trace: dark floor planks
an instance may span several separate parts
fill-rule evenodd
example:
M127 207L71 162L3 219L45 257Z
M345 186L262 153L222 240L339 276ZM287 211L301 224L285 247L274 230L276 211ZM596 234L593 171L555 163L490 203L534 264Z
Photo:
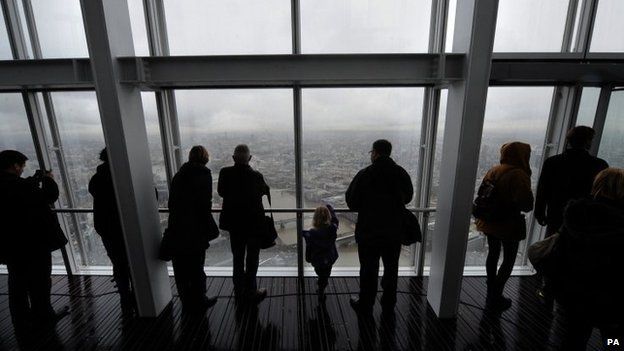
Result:
M107 276L78 276L71 279L65 276L54 276L52 280L52 301L57 310L66 305L71 306L71 313L57 324L54 331L29 337L26 346L15 338L9 312L6 275L0 275L0 350L13 350L21 347L45 350L227 350L394 350L549 350L560 342L561 331L557 322L557 309L550 309L539 302L534 293L539 283L535 277L511 277L504 293L513 299L513 306L502 314L484 311L486 290L485 279L480 277L464 277L457 320L449 321L438 320L425 301L427 278L407 277L400 278L398 299L395 314L383 314L377 303L372 318L358 318L349 305L349 296L356 295L359 285L356 277L333 277L327 289L327 299L324 303L317 301L315 277L304 278L300 287L297 278L285 277L259 277L259 286L267 288L269 297L257 307L250 308L236 303L233 297L231 278L209 277L207 283L208 295L219 296L219 302L203 314L192 315L184 314L177 296L158 319L124 318L120 312L114 284ZM592 336L588 350L600 349L601 341L596 330ZM175 295L175 285L172 280L171 286Z

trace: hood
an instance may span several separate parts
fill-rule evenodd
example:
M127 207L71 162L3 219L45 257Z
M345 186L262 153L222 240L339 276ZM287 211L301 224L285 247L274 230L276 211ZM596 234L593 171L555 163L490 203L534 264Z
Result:
M567 231L575 240L589 244L598 243L605 246L612 247L621 248L624 243L624 207L615 205L607 200L579 199L570 202L565 211L564 218L564 225Z
M525 143L519 142L511 142L503 145L500 151L501 155L500 159L500 163L517 167L522 169L530 175L532 174L529 163L531 151L530 145Z

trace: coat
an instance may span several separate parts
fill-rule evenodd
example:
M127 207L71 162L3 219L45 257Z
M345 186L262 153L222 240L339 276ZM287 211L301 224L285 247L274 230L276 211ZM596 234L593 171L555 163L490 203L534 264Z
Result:
M32 177L22 178L16 175L0 171L0 262L5 263L26 259L34 255L43 254L47 255L54 250L50 247L55 245L59 232L62 233L57 217L51 207L59 196L58 186L52 178L44 177L37 179Z
M548 277L552 280L556 300L563 305L583 314L593 323L624 323L624 254L624 204L605 199L582 199L571 201L564 212L563 225L553 254L556 264L556 275Z
M490 169L484 177L484 181L488 180L494 182L498 200L510 211L508 218L498 221L487 221L480 219L476 220L477 230L501 240L522 240L526 238L526 221L522 212L528 212L532 210L534 200L531 185L529 161L531 149L528 144L517 142L502 145L500 164Z
M369 245L386 244L394 244L402 242L402 233L404 229L403 220L403 210L413 197L413 186L409 174L389 157L383 157L378 158L369 166L358 172L350 184L346 193L346 201L349 209L359 212L355 232L356 243Z
M306 250L305 257L307 262L311 263L313 267L325 267L333 265L338 258L338 252L335 244L337 237L337 231L339 224L338 219L332 207L328 205L331 215L331 222L329 226L321 228L313 228L308 231L303 231L303 236L306 241Z
M537 189L534 215L540 222L545 221L547 225L552 226L557 229L562 225L564 209L569 200L584 198L589 196L595 176L601 171L608 167L607 162L591 155L584 149L569 149L559 155L549 157L544 163L538 183Z
M260 231L264 225L264 208L262 202L262 195L268 195L270 190L261 173L253 169L248 165L236 164L233 166L222 168L219 175L218 188L218 194L223 198L222 211L220 217L220 228L237 234L242 233L246 235Z
M212 177L211 172L204 164L186 162L172 179L168 203L169 210L168 229L173 235L182 251L188 253L204 251L208 248L211 234L218 230L212 214Z
M115 240L115 239L123 241L122 227L117 204L110 167L108 163L101 163L96 170L96 174L90 180L88 187L89 192L93 197L94 221L94 226L97 233L101 236Z

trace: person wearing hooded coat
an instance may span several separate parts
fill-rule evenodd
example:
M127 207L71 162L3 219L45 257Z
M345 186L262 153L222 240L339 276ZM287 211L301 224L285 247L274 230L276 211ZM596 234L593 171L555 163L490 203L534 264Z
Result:
M624 339L624 246L624 169L607 168L596 176L590 198L585 198L571 201L565 209L560 234L550 258L551 263L544 273L551 281L555 297L558 304L564 327L561 350L584 350L594 327L600 328L603 340L617 339L622 343Z
M211 234L218 230L216 223L212 215L212 204L213 184L211 171L206 166L209 160L209 154L203 146L193 146L190 151L188 161L181 168L172 179L168 205L169 209L168 228L173 234L177 250L173 255L172 262L177 289L184 309L190 311L211 307L217 302L217 297L206 297L206 276L204 270L205 259Z
M488 301L490 306L501 309L510 308L511 300L503 296L504 286L511 274L517 254L520 241L526 239L526 221L522 212L528 212L532 210L534 197L531 188L531 171L529 163L531 150L530 145L520 142L513 142L502 145L500 163L489 170L484 177L483 182L489 181L494 183L496 197L500 205L505 208L506 216L499 220L490 220L476 219L477 230L486 235L488 244L488 254L486 262ZM498 262L502 248L503 250L503 262L497 271Z

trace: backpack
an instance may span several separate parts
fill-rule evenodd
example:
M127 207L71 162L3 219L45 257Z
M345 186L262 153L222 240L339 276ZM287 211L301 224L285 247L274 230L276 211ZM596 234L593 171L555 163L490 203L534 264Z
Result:
M496 186L496 181L489 179L484 179L481 184L478 190L476 199L474 200L472 210L472 215L477 219L489 222L498 222L503 221L512 217L514 213L506 202L498 196L498 192Z

